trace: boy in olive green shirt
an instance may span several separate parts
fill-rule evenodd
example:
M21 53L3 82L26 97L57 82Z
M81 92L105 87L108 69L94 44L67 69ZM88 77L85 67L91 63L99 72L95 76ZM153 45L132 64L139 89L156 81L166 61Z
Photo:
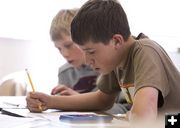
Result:
M93 0L88 2L82 6L79 12L73 20L71 26L71 32L73 41L79 45L84 51L86 55L86 60L94 69L102 74L102 76L99 80L99 89L103 92L107 94L112 95L117 92L116 86L120 86L128 102L133 104L132 108L128 116L131 121L139 121L144 120L148 121L151 120L155 120L159 113L175 112L179 112L180 108L180 97L178 96L180 93L180 75L178 71L163 48L156 43L155 41L148 39L135 40L131 34L126 14L121 6L117 1L113 0Z

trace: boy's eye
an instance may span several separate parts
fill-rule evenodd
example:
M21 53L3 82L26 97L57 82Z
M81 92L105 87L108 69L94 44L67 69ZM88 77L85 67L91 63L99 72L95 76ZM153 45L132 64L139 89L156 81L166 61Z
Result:
M89 54L94 54L94 51L90 52L87 53Z
M95 53L95 50L90 50L85 52L87 53L85 54L91 54L91 55Z
M69 48L74 44L69 44L64 46L67 48Z

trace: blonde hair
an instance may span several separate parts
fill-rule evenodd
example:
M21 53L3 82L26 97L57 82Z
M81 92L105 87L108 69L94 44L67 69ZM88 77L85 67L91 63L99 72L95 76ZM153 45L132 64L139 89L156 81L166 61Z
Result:
M50 32L50 36L52 41L56 41L62 38L62 33L68 35L72 34L70 32L70 28L72 20L78 11L78 9L62 9L64 10L60 10L53 19L51 23Z

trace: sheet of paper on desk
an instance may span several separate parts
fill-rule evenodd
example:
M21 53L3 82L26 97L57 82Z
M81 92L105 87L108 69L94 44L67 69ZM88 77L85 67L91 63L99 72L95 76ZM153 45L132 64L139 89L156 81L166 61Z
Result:
M34 120L34 118L22 118L9 116L0 114L0 127L3 128L14 128L19 125L22 125L23 124Z
M0 99L0 108L26 108L26 103L25 96L10 96L12 97L5 96L1 96Z
M3 111L3 114L6 114L6 111L7 113L8 111L7 115L8 113L12 113L13 116L13 113L15 116L15 114L20 116L23 117L28 117L26 118L33 117L45 117L51 114L52 112L52 114L55 113L60 114L57 112L60 112L60 110L54 109L50 109L41 113L34 113L30 112L28 109L3 109L2 113ZM11 114L8 114L10 115L11 115Z
M95 127L102 128L117 128L115 127L122 128L127 128L129 122L121 120L113 119L111 123L101 123L103 122L95 123L88 123L84 124L76 123L70 123L62 122L59 120L59 116L65 114L91 114L91 111L90 113L82 112L60 112L56 110L49 110L45 112L41 113L31 113L26 109L15 109L16 111L21 112L18 114L25 113L26 113L26 116L30 116L34 118L30 118L14 117L0 114L0 127L3 128L50 128L48 127L55 128L91 128ZM13 109L11 109L14 113ZM12 121L11 122L11 123L8 122ZM23 111L20 111L21 110Z
M52 126L54 126L51 128L58 128L56 127L60 125L56 125L56 121L51 121L52 117L57 119L58 121L59 113L61 111L54 109L50 109L44 112L40 113L32 113L27 109L4 109L7 111L18 114L22 116L28 117L27 118L21 117L7 116L9 115L0 114L0 128L42 128L40 127L44 128L46 127L48 128ZM50 118L45 118L48 117Z
M26 107L26 105L21 104L17 104L9 102L4 102L0 103L0 108L9 109L7 108L12 109L25 109Z

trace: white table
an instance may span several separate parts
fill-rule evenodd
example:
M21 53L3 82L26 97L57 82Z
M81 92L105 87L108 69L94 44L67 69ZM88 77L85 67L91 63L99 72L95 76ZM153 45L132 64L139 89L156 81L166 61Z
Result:
M21 114L25 116L32 117L30 118L14 117L2 114L0 114L0 127L3 128L127 128L129 127L129 123L127 121L123 120L121 120L113 119L112 122L108 123L101 123L103 122L95 123L71 123L63 122L59 120L59 116L62 114L85 114L89 113L88 114L91 112L66 112L54 110L49 110L42 113L30 113L28 109L20 109L12 108L14 109L9 109L10 107L7 109L10 110L15 113ZM14 97L12 96L0 96L0 107L6 107L5 105L3 106L1 105L5 102L16 104L21 104L21 108L22 107L25 105L26 105L25 97L19 96Z

